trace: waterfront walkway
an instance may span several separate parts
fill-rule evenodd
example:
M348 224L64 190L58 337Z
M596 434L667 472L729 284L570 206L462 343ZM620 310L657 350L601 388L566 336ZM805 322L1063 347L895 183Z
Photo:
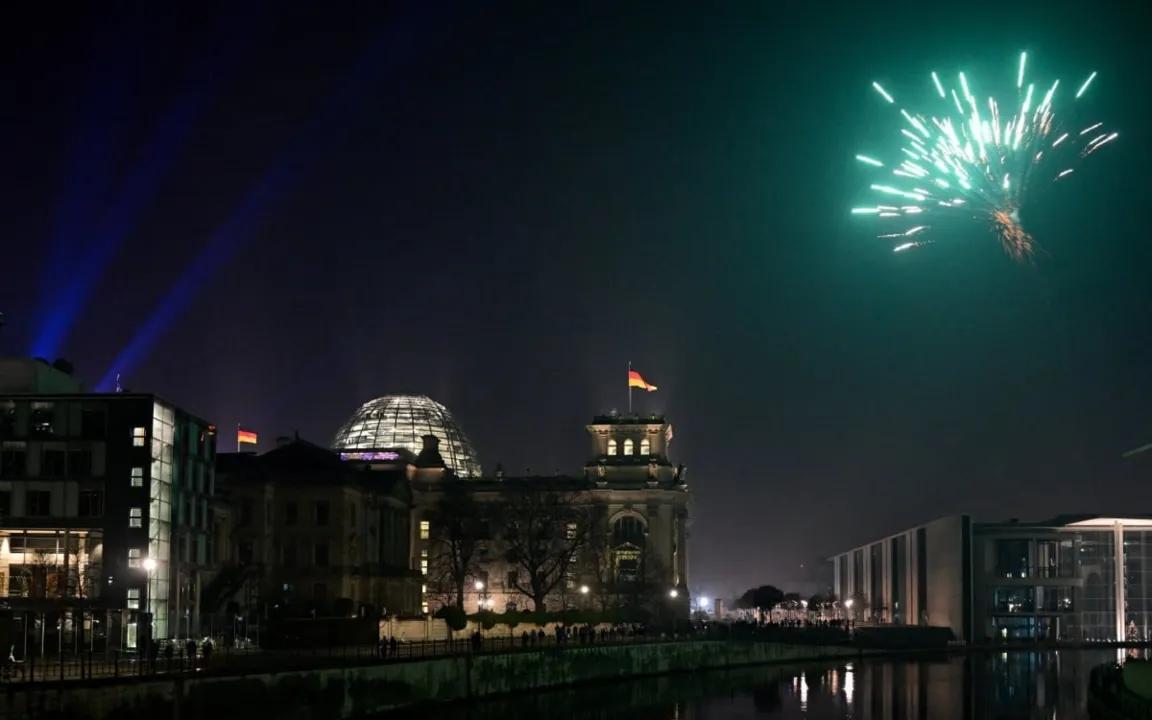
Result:
M293 650L223 649L213 651L207 659L201 652L194 659L186 656L160 657L153 660L133 654L118 653L103 655L32 658L28 661L5 665L0 681L13 684L162 676L175 674L206 673L225 675L263 673L388 662L401 662L427 658L485 653L518 652L545 649L563 650L576 647L649 643L742 640L828 646L849 644L849 635L844 631L828 628L762 628L735 636L728 633L711 632L675 637L667 637L627 633L614 633L601 636L574 636L564 639L549 635L525 641L523 636L488 636L479 644L468 638L421 642L397 642L394 651L391 644L350 646Z

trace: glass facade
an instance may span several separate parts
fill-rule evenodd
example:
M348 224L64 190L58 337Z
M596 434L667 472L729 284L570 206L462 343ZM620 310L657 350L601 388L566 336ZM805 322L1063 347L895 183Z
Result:
M370 401L361 406L347 423L341 427L332 443L333 448L339 450L405 449L417 455L422 450L424 436L431 435L439 439L439 451L447 466L459 477L478 477L482 472L475 449L448 409L430 398L419 395L390 395Z
M1124 530L1124 561L1126 616L1126 635L1127 639L1146 641L1152 638L1152 530Z
M1026 578L1031 576L1030 557L1030 539L1013 539L996 540L996 567L995 572L998 577L1007 578Z
M987 569L987 593L985 609L990 632L1001 639L1043 637L1096 641L1146 641L1152 638L1152 522L1145 519L1098 520L1079 528L1073 525L1051 527L1038 537L990 537L992 566Z
M1086 640L1116 640L1117 579L1116 574L1116 551L1115 534L1112 529L1078 533L1080 575L1084 582L1078 604L1080 610L1077 614L1079 634Z
M171 535L173 463L175 428L174 410L158 402L153 405L151 476L150 480L148 530L148 556L145 568L148 573L148 610L153 616L153 638L168 638L168 605L171 576Z

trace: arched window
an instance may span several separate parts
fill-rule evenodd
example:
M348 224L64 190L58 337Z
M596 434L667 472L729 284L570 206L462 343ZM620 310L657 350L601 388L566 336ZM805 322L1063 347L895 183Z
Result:
M609 439L607 445L607 455L613 456L617 455L617 441L614 439Z
M629 456L634 454L634 443L632 439L625 439L623 446L623 455Z
M641 440L640 449L640 455L645 456L649 455L651 452L651 444L649 438L645 438Z
M613 545L617 547L628 544L643 548L645 544L645 526L640 519L632 515L626 515L616 520L612 527Z

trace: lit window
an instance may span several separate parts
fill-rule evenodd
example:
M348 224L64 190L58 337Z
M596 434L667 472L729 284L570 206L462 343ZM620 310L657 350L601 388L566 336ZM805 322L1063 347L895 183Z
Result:
M127 609L139 609L140 605L140 589L127 589Z
M616 439L609 439L607 446L607 455L612 456L617 455L617 450L618 448Z
M640 455L646 456L650 454L651 450L651 446L649 438L645 438L641 441L640 448Z
M577 531L577 523L567 523L566 531L566 535L567 539L571 541L576 539Z
M425 604L422 604L422 613L427 615L429 611L429 607L427 603L423 603Z
M129 526L132 528L139 528L143 527L143 513L142 508L130 508Z
M128 566L131 568L138 568L142 567L142 550L138 548L132 548L128 550Z
M133 467L131 473L131 487L144 487L144 469L141 467Z
M420 535L420 539L424 540L428 540L430 537L430 522L425 520L426 521L420 521L419 529Z
M136 427L132 429L132 444L136 447L143 447L146 445L147 435L147 429L144 427Z
M425 576L428 574L428 567L429 565L428 560L424 559L421 562L421 574Z
M634 443L632 439L625 439L623 446L623 455L629 456L634 454Z
M427 592L427 585L422 585L421 588L421 592L422 594L426 594Z

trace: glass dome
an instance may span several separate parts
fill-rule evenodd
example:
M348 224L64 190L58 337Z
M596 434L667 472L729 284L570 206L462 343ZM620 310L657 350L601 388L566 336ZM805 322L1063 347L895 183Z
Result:
M439 451L447 466L459 477L478 477L482 472L475 449L448 409L441 404L424 395L390 395L372 400L362 405L338 431L332 445L336 450L406 449L415 454L419 453L423 446L422 436L433 435L439 439Z

